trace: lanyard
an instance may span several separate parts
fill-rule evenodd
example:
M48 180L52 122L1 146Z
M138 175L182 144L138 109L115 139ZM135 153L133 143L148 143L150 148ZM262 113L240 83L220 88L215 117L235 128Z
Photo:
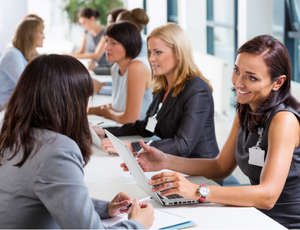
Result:
M258 130L258 132L259 138L255 146L256 147L260 147L260 144L262 139L263 129L264 131L263 127L259 127Z
M153 117L153 118L157 118L156 117L162 106L162 103L160 103L158 107L158 109L156 113Z

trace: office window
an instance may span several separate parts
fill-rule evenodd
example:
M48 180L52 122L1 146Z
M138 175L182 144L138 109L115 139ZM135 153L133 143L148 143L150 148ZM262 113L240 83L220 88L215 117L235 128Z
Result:
M299 69L300 63L300 0L286 0L285 3L285 34L284 32L285 37L284 38L285 44L287 48L291 59L292 71L292 80L298 82L300 82L300 67Z
M284 10L285 0L273 0L273 27L272 25L273 37L274 37L283 43L284 43L284 24L285 18Z
M167 0L167 21L169 22L173 22L178 24L178 13L177 0Z
M225 60L233 64L235 59L235 54L237 47L237 0L207 0L207 53L216 56Z
M146 8L147 4L147 0L143 0L143 8L145 11L146 13L147 11L147 6ZM143 30L143 32L146 36L147 34L147 25L146 25Z

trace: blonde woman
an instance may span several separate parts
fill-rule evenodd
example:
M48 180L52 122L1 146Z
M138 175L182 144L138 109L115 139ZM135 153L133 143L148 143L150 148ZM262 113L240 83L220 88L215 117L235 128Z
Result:
M152 76L154 84L153 88L154 92L153 101L149 108L145 119L136 121L135 123L126 124L119 128L106 128L112 133L117 136L124 135L140 135L144 137L158 136L162 139L154 141L151 145L161 150L174 155L191 158L196 158L205 157L212 158L216 157L219 151L215 137L214 122L214 105L212 95L212 88L206 78L204 78L200 71L194 63L191 46L188 38L184 31L177 25L169 22L168 24L157 28L150 34L147 40L148 46L148 57L152 67ZM101 146L106 152L115 151L109 139L103 139ZM138 151L141 147L139 142L126 143L132 151ZM104 131L99 128L95 128L100 137L104 137Z
M12 43L13 47L6 49L0 59L0 111L4 109L4 107L13 91L25 67L30 60L37 55L36 47L43 47L44 32L43 34L44 26L43 21L39 19L32 17L28 17L21 22L16 31Z

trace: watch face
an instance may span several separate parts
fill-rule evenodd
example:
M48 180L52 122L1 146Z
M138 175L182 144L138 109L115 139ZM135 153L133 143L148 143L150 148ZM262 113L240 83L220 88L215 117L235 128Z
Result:
M200 188L200 192L201 196L204 196L205 197L209 195L209 191L208 187L204 186L201 186Z

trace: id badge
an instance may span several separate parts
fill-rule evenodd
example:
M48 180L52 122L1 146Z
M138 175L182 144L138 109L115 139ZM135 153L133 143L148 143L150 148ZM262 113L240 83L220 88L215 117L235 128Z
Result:
M147 130L153 133L157 123L157 119L154 117L149 117L148 120L147 127L146 125L146 130Z
M248 163L252 165L263 167L264 165L264 161L265 151L260 148L261 147L257 147L253 146L255 147L249 148L249 159Z

